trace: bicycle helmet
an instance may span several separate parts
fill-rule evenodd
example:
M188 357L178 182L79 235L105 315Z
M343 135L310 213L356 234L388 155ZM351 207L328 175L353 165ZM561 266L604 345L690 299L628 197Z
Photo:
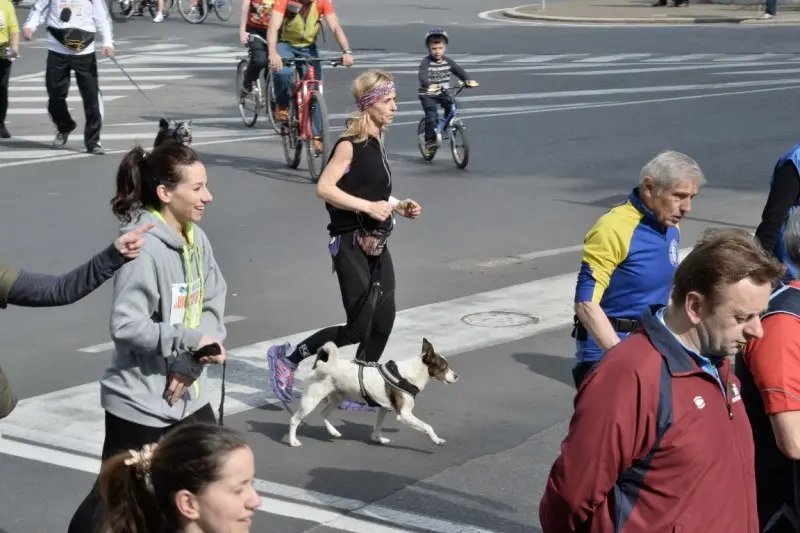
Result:
M425 38L425 43L426 47L429 46L429 42L432 37L440 37L444 39L445 45L449 44L449 39L446 30L440 27L432 28L427 32Z

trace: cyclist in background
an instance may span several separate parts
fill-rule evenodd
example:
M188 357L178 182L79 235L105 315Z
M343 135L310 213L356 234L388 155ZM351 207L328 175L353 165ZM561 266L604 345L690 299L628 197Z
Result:
M451 59L445 56L446 49L449 42L447 32L442 28L431 28L426 35L425 44L429 53L422 60L419 67L419 96L425 115L425 151L428 156L436 151L436 139L435 128L438 115L438 105L442 105L446 117L450 113L452 100L447 93L439 93L440 90L449 88L450 74L452 73L469 87L475 87L479 84L473 80L469 80L466 71Z
M240 22L240 40L243 45L247 45L250 33L256 34L266 40L270 17L273 8L274 0L242 0L242 10ZM266 44L258 40L254 39L249 47L250 53L250 61L244 77L242 91L246 94L251 93L253 83L257 80L262 70L268 67L267 49Z
M338 20L331 0L275 0L268 31L269 67L278 72L274 74L276 106L276 120L283 122L288 121L288 110L291 93L292 68L283 66L282 58L319 57L316 42L324 18L342 50L342 63L349 68L354 62L347 38ZM322 152L322 142L317 136L320 130L320 116L315 112L313 119L314 149L318 152ZM315 66L315 79L322 80L322 64L317 62Z

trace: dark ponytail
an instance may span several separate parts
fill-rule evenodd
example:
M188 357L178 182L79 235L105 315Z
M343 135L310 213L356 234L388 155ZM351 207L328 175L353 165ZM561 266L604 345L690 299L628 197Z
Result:
M194 423L179 426L170 431L160 440L146 464L126 465L125 461L134 456L128 451L117 454L104 462L101 470L99 484L103 512L100 533L172 533L180 528L181 520L175 504L175 495L182 489L198 495L210 484L221 478L220 472L229 453L248 446L242 433L210 423Z
M124 156L118 168L116 180L116 195L111 199L112 211L122 222L130 222L135 211L142 208L160 208L160 203L157 193L158 186L163 185L168 189L174 189L183 178L183 168L190 166L198 161L198 155L193 149L173 140L169 140L160 145L149 154L138 144Z
M103 462L100 474L99 490L103 505L103 514L102 527L96 533L161 533L165 521L158 509L154 494L148 488L142 471L135 466L129 466L124 463L133 457L127 450L114 456Z

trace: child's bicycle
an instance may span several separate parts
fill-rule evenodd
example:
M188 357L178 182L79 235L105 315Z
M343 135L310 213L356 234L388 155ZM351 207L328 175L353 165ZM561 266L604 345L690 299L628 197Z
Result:
M329 64L334 67L342 65L341 58L283 58L283 65L293 67L293 74L288 114L288 122L282 123L280 127L286 161L290 168L296 169L299 164L304 143L307 148L309 170L313 183L317 182L330 156L332 145L331 132L326 102L323 97L323 82L314 78L316 69L314 63L316 62ZM315 109L320 115L320 130L316 137L322 145L322 150L318 151L315 147L313 129L313 118ZM297 68L301 64L308 64L304 77L300 78Z
M248 127L253 127L256 123L260 113L265 108L271 125L276 134L281 134L281 123L277 121L274 115L276 104L272 72L267 64L252 86L252 91L248 94L242 94L243 80L250 61L249 53L247 57L243 56L237 57L236 83L235 90L236 100L243 123ZM265 40L259 35L250 32L247 46L254 40L259 40L266 44Z
M437 94L445 94L449 96L451 103L451 112L446 116L438 116L435 128L436 140L436 151L440 148L445 140L450 140L452 156L457 168L462 169L466 168L469 158L469 147L465 132L466 126L458 116L458 105L455 97L468 86L460 80L455 88L441 89ZM437 152L426 153L425 126L425 119L423 116L418 125L418 142L420 153L425 161L432 161Z

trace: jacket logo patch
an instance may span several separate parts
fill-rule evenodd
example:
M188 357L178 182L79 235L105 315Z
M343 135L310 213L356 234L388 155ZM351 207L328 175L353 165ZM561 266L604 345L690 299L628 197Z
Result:
M698 409L703 409L706 405L704 400L702 396L697 396L693 398L693 400L695 404Z
M669 257L670 263L674 266L678 266L679 262L679 254L678 243L676 239L672 239L669 246Z
M731 386L732 390L732 403L737 403L735 402L741 401L741 397L740 392L736 384L732 382Z

